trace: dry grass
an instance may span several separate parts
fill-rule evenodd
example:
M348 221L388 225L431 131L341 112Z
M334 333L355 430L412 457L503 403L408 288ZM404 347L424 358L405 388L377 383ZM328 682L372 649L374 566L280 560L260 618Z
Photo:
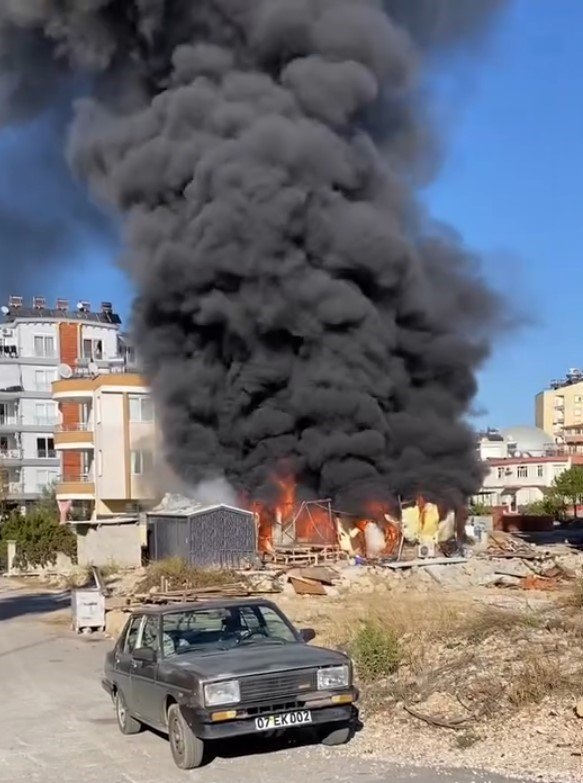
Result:
M579 665L569 666L569 662L558 656L544 656L533 652L522 661L510 684L507 694L509 702L517 708L540 703L549 696L572 696L580 693L583 686L583 670Z
M146 570L146 574L138 586L138 590L148 592L153 589L160 589L162 584L166 583L169 590L192 589L219 586L224 586L228 584L240 583L245 580L237 572L229 570L211 569L207 570L192 567L184 560L180 558L169 558L151 564Z
M342 612L326 614L313 618L323 644L331 644L347 651L352 655L363 691L364 703L369 713L391 711L398 703L423 704L437 694L459 707L458 699L469 705L479 720L510 713L531 704L537 704L550 695L560 696L580 691L583 686L583 672L568 667L570 646L564 643L569 638L576 644L576 636L567 612L559 608L534 611L531 607L508 609L476 604L467 597L457 598L414 593L376 593L343 600ZM468 748L481 738L467 731L458 741Z

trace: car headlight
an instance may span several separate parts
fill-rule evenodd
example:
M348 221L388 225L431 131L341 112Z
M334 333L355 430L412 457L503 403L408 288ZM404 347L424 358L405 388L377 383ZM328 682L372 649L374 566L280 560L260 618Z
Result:
M234 704L240 702L240 688L238 680L207 684L204 687L204 694L205 706L212 707Z
M348 665L342 665L318 670L317 677L317 686L318 690L330 690L349 687L350 683L350 673Z

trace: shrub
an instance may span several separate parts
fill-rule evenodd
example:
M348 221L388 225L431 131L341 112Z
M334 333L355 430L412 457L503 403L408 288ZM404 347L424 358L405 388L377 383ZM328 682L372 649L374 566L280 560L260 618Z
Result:
M0 527L0 548L5 559L6 555L7 541L12 540L16 541L16 556L14 565L19 568L54 565L58 554L62 553L76 561L76 536L69 527L60 523L56 501L51 493L46 493L43 498L23 515L18 512L13 513Z
M366 620L356 633L350 645L350 651L356 666L358 675L363 682L374 682L392 674L397 670L402 659L402 652L399 640L393 629L385 626L378 620Z

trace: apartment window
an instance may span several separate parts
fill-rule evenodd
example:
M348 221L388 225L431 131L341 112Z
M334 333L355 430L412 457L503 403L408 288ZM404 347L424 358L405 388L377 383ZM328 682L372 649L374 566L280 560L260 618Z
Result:
M130 421L136 423L150 422L153 421L153 409L151 397L144 395L139 396L130 396L129 403L130 417Z
M565 468L562 464L556 464L554 465L553 466L553 472L555 477L559 476L560 474L564 472Z
M132 475L141 476L151 471L153 463L153 456L151 451L143 450L135 450L131 452L131 463Z
M53 472L46 470L36 470L36 492L41 493L56 481L56 477Z
M583 403L583 397L579 395L574 397L574 402L575 404L579 404Z
M51 358L55 356L55 342L53 336L34 336L34 356L41 358Z
M82 344L82 354L83 358L94 361L97 361L103 359L103 343L101 339L83 339Z
M503 467L498 467L497 472L498 479L502 479L504 477L505 473L505 468Z
M17 420L16 406L12 403L0 403L0 425L6 425L15 424Z
M541 464L540 463L537 467L537 475L540 479L541 478L544 476L544 466Z
M51 459L56 457L56 453L54 443L54 439L51 437L42 437L37 439L37 458L42 459Z
M55 408L53 404L49 403L35 403L35 424L38 426L51 426L55 424L56 418Z
M51 391L51 386L52 382L56 379L54 371L48 370L35 370L35 384L36 390L44 392Z
M527 478L528 476L528 466L518 466L517 471L517 477L520 478Z

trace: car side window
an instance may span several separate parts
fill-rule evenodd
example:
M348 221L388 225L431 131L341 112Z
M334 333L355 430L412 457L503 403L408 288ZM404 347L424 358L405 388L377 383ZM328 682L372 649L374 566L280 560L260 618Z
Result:
M141 646L142 647L151 649L158 653L160 648L159 635L159 617L148 617L143 628Z
M142 616L136 616L131 622L126 635L124 647L124 652L131 653L135 648L138 640L139 632L142 621Z

